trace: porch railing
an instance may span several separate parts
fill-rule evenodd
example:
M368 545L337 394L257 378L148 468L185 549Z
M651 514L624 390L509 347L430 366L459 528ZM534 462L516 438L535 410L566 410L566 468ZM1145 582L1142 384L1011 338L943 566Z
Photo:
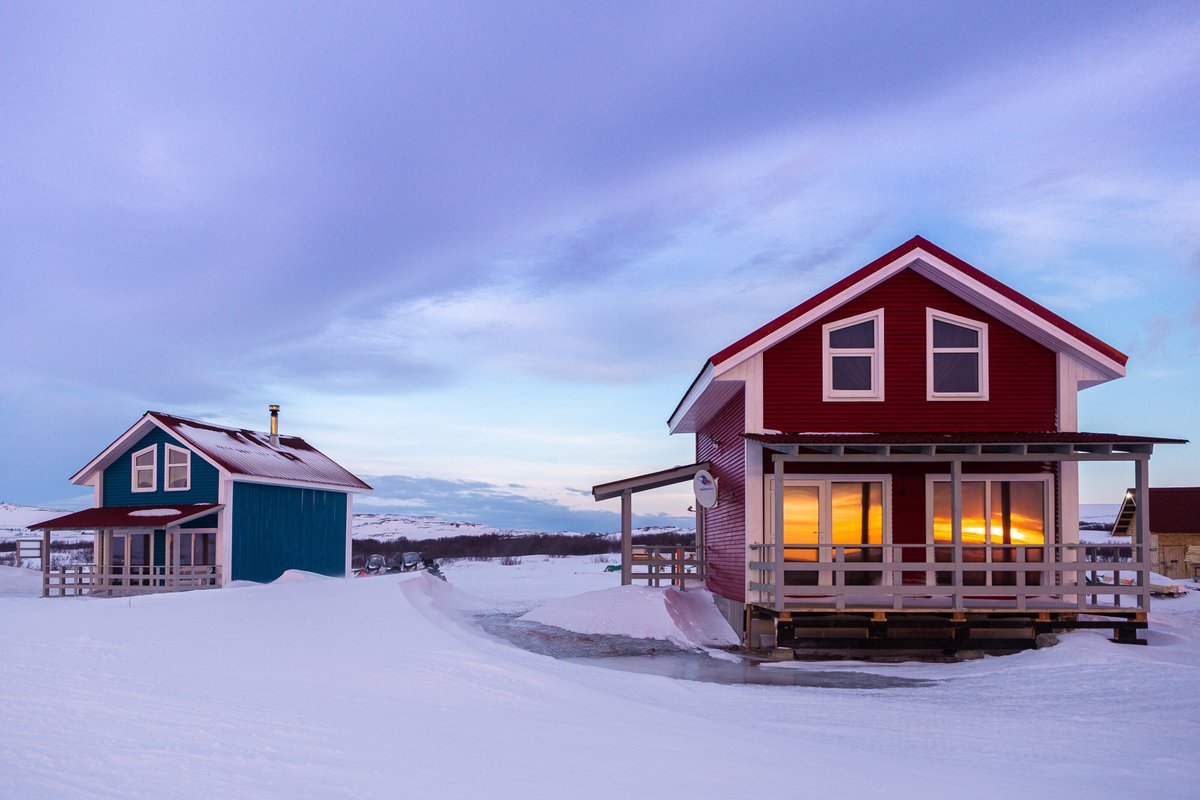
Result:
M1113 545L1071 544L961 546L965 555L981 557L982 561L953 561L954 544L785 545L783 562L776 561L775 544L750 544L751 590L759 594L759 601L781 610L813 608L917 610L921 609L1056 610L1103 613L1119 610L1148 610L1149 587L1147 565L1135 560L1111 560Z
M630 568L630 576L633 581L646 581L652 586L668 585L685 587L687 581L703 581L704 576L702 547L693 546L658 545L635 545L632 549Z
M115 566L106 569L94 564L53 566L43 573L43 597L79 595L122 596L220 587L221 583L220 567L212 565L182 566Z

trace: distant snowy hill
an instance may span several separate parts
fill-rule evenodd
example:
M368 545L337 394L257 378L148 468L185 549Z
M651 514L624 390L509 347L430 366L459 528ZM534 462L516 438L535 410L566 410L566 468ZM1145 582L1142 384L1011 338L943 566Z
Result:
M28 530L26 526L62 515L66 511L4 503L0 503L0 542L12 541L18 538L30 538L40 535ZM64 541L87 537L86 535L62 534L55 537L59 541Z
M1120 504L1085 504L1080 504L1080 523L1104 524L1110 527L1115 521L1120 509Z
M386 541L402 537L414 540L427 540L461 536L497 534L522 535L540 532L503 529L480 523L447 520L431 515L413 515L393 513L355 513L353 525L353 535L356 540L370 538ZM0 542L35 536L25 526L67 513L63 511L4 503L0 503ZM691 532L691 530L669 526L636 528L634 533ZM55 541L63 541L76 538L87 538L87 534L55 534Z
M429 515L413 515L394 513L355 513L352 533L355 539L370 538L385 541L401 537L416 540L427 540L461 536L472 536L498 534L519 535L542 533L537 531L503 529L476 522L452 521ZM635 533L691 532L692 530L670 526L635 528ZM560 533L578 533L569 531Z

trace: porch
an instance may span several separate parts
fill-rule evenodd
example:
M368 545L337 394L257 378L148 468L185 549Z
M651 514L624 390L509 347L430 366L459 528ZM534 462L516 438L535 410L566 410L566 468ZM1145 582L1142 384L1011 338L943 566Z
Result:
M143 507L93 508L33 525L29 529L42 531L41 541L27 540L24 558L38 557L42 563L42 597L55 597L88 595L113 597L220 587L223 583L223 572L218 559L218 530L215 514L223 507L216 504L196 504L166 507ZM52 557L52 534L61 531L94 531L93 562L84 564L54 564ZM36 554L28 549L34 542L38 545Z
M764 466L763 492L767 511L761 542L747 542L747 633L756 615L788 624L776 627L825 638L849 617L869 621L860 628L893 638L895 629L912 629L912 620L938 621L932 626L959 638L968 618L999 628L1017 626L1030 635L1064 627L1113 626L1119 640L1130 641L1146 623L1151 593L1148 531L1140 524L1127 551L1114 558L1113 545L1078 543L1073 509L1077 507L1077 463L1084 461L1128 461L1134 466L1134 492L1143 497L1149 486L1148 463L1154 445L1178 440L1085 433L913 434L748 434L746 440L761 449ZM901 471L916 473L923 485L908 493L925 506L924 515L908 513L897 529L890 513L891 477Z

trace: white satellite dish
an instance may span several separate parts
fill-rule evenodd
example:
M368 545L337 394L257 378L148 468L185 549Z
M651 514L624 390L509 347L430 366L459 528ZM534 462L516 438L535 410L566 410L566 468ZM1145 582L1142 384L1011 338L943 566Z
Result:
M695 474L693 482L694 493L698 504L705 509L714 507L717 502L717 480L706 470L700 470Z

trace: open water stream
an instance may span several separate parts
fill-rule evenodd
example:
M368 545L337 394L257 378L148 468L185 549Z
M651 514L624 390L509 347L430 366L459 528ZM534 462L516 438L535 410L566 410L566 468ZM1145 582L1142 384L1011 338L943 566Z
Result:
M762 662L746 658L728 659L711 656L706 653L681 648L669 642L614 635L583 634L519 619L518 614L494 614L478 617L479 624L486 633L528 651L575 663L604 668L688 680L730 685L743 684L818 688L871 689L909 688L930 685L937 681L886 676L850 670L816 670L805 668L785 668L764 666Z

